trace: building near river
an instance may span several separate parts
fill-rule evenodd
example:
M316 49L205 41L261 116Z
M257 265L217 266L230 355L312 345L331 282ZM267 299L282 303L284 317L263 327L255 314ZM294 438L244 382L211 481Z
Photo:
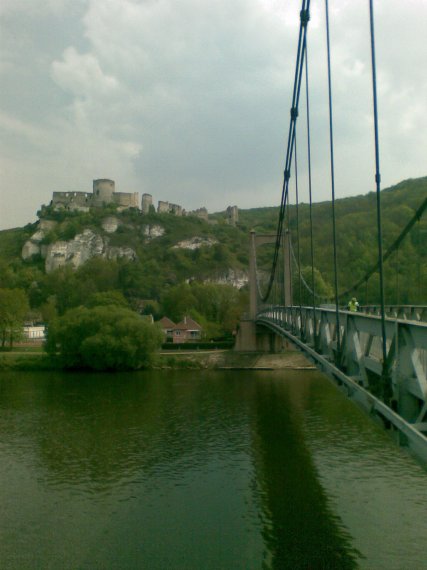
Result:
M172 342L176 344L180 343L195 342L201 340L202 332L202 327L189 316L185 316L183 320L176 324L168 317L164 317L158 321L166 338L166 342Z
M46 337L46 327L44 323L40 323L36 322L36 323L29 322L24 324L23 331L23 336L25 340L31 342L44 340Z

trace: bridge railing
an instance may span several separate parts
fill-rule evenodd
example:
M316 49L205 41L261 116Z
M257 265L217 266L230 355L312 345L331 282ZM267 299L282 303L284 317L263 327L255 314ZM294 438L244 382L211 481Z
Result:
M427 322L427 305L385 305L385 313L388 318ZM381 315L381 305L363 305L359 308L361 312L372 315Z
M382 359L382 334L380 317L359 312L339 311L340 345L338 347L337 319L335 310L326 308L269 306L262 309L257 315L257 323L269 327L279 334L295 340L299 346L311 356L321 355L322 362L328 362L358 384L377 397L384 401L402 417L420 431L427 432L427 323L395 318L386 320L387 354L386 369L390 375L385 377Z

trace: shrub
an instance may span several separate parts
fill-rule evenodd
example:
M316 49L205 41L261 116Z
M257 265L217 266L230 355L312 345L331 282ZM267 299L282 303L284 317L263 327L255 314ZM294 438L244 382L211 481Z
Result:
M136 369L151 366L155 353L160 348L163 337L162 333L158 327L147 322L131 310L117 306L110 305L91 308L79 307L68 311L49 326L47 343L45 348L50 355L54 355L58 352L62 365L69 368L91 368L97 370L115 370Z

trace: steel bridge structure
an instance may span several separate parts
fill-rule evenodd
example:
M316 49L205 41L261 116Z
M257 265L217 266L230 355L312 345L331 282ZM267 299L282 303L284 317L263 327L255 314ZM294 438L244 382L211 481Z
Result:
M385 385L382 378L383 370L381 343L381 317L364 313L344 311L339 311L339 324L342 342L338 351L335 309L272 305L261 309L255 316L256 325L267 329L289 341L299 349L349 397L360 405L373 417L382 421L384 426L394 431L399 442L408 446L418 457L427 462L427 383L426 374L427 352L427 323L397 318L386 318L387 346L387 366L390 373L390 385Z
M375 216L376 261L363 273L358 267L355 271L355 283L344 291L338 288L338 243L336 227L331 56L328 0L325 0L328 92L331 199L331 261L325 271L333 294L322 298L315 279L315 271L322 272L315 264L315 246L312 207L311 145L307 33L310 19L310 0L302 0L297 52L283 182L276 232L268 235L258 235L251 230L249 264L250 308L248 318L242 319L236 344L238 350L258 350L276 346L292 343L352 399L393 432L400 443L406 445L427 464L427 314L426 295L421 286L423 271L417 270L417 298L409 296L417 305L387 305L385 298L385 274L383 265L391 257L398 254L414 227L420 228L420 221L427 209L426 195L407 224L385 252L382 241L380 151L375 52L375 36L373 0L369 0L369 25L372 73L373 119L375 147ZM305 115L305 135L307 143L307 187L309 199L309 215L305 220L310 229L300 241L298 174L297 122L301 110ZM269 272L259 272L257 265L257 248L266 244L275 245ZM343 305L364 285L366 293L366 304L357 311L343 310ZM291 236L290 213L290 187L291 171L295 180L295 221ZM370 297L377 305L368 305L368 280L375 275L375 292ZM425 255L421 251L422 240L418 231L418 268ZM302 258L310 259L311 271L303 276ZM305 91L305 109L300 109L300 94ZM399 284L396 280L396 301L401 300ZM293 270L297 283L294 291ZM302 256L303 242L307 249Z

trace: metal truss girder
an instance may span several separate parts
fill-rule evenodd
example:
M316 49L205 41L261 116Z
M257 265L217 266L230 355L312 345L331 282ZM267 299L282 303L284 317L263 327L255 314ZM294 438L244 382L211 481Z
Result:
M257 323L263 325L289 340L300 349L337 385L342 388L344 385L347 396L358 404L372 417L382 419L384 425L388 422L396 428L402 437L400 441L409 447L409 449L427 465L427 438L423 433L425 424L421 417L415 422L411 424L400 415L394 411L378 398L339 369L325 357L309 347L296 336L283 328L279 322L273 322L266 314L258 315ZM424 404L425 412L427 412L427 406Z
M363 360L364 364L366 369L367 369L372 372L378 376L380 376L382 372L382 363L378 360L371 357L364 356Z
M259 322L266 326L274 325L279 334L297 339L300 347L304 346L304 351L312 356L317 355L315 359L322 369L334 363L334 376L338 370L358 386L363 385L373 397L376 382L384 382L384 370L389 371L392 397L402 420L416 426L427 422L427 323L397 319L386 319L386 365L383 364L381 319L377 316L340 311L339 318L342 342L340 354L338 355L336 337L336 310L310 307L286 307L278 306L265 308L258 315Z

